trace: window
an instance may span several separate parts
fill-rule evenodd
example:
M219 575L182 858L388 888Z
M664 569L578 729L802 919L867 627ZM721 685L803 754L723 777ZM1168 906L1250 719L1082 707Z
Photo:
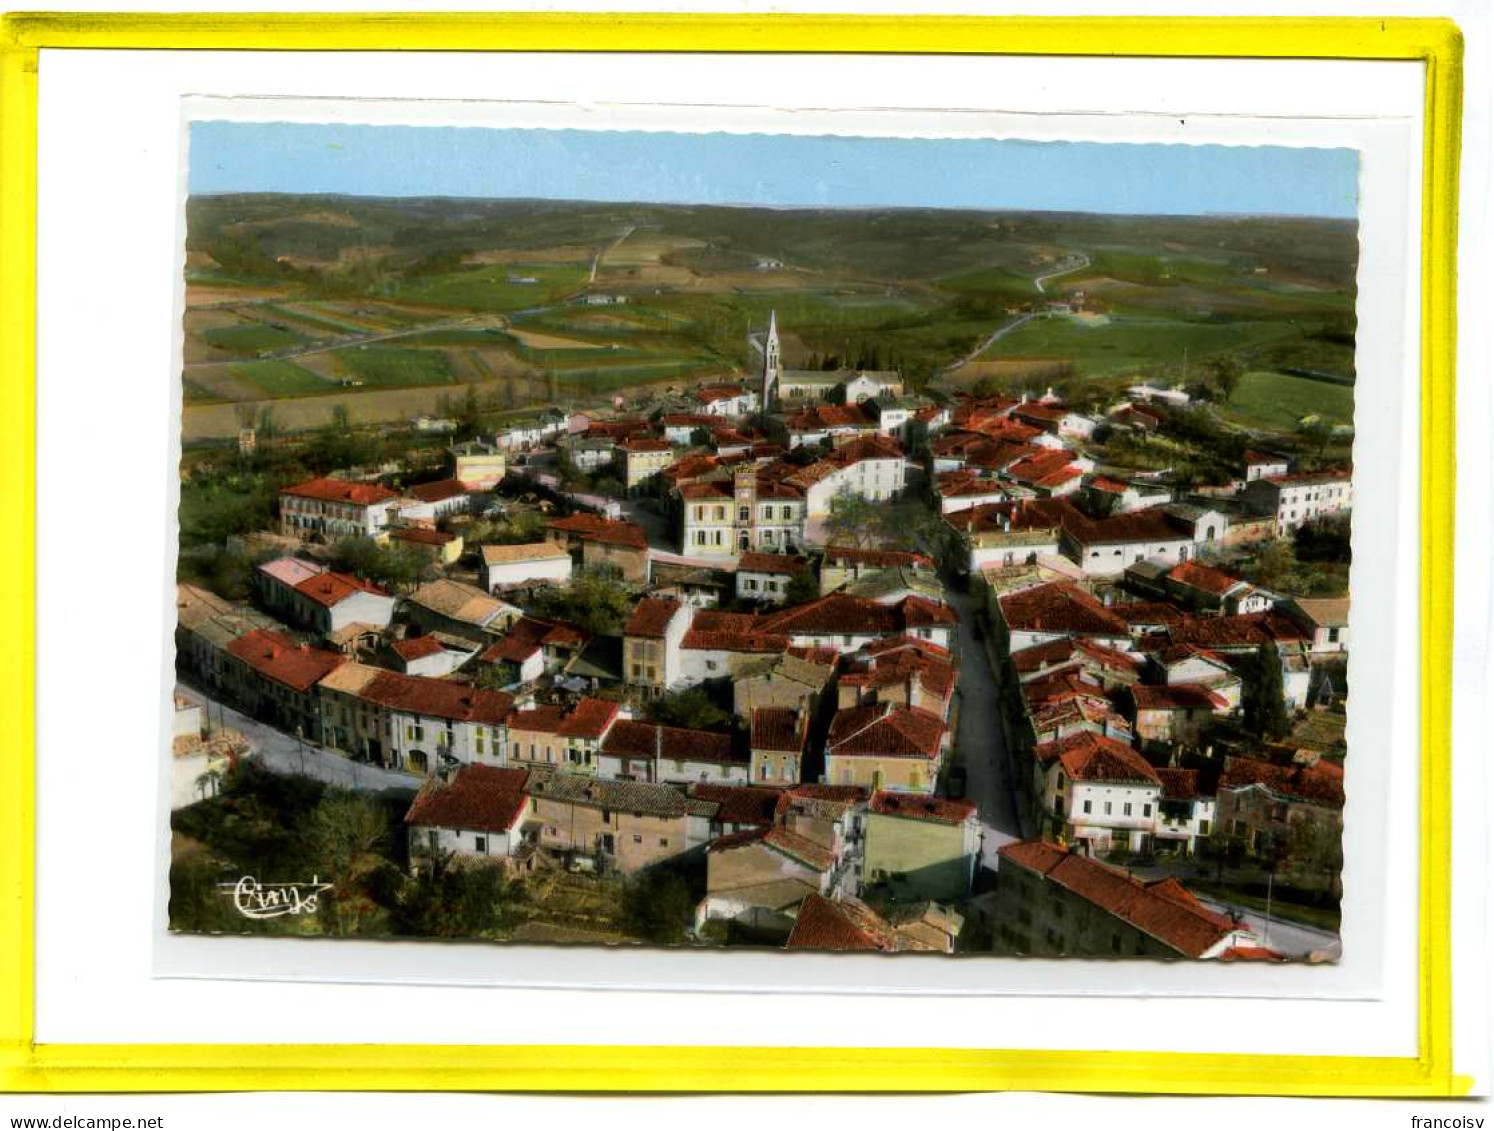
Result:
M1204 817L1198 820L1198 830L1200 835L1208 835L1210 831L1210 821Z
M1143 817L1152 817L1152 805L1146 802L1143 806Z
M1107 800L1104 804L1104 813L1108 816L1112 814L1112 803Z
M659 846L663 848L667 848L669 846L669 842L667 838L660 837L659 840Z
M1123 814L1128 817L1132 815L1132 803L1124 803Z
M641 845L643 839L641 834L633 834L632 840L635 845Z
M1083 811L1086 815L1092 813L1092 802L1086 799L1083 803Z
M487 836L477 836L475 839L475 851L479 854L486 854L488 850L487 847Z

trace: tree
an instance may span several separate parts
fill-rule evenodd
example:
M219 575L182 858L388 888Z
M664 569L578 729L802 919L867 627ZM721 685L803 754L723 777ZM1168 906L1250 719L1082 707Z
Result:
M406 546L382 547L371 539L350 536L339 540L333 547L331 560L332 568L390 588L405 589L412 587L422 579L427 570L428 562L418 551Z
M564 621L582 628L595 635L619 635L631 614L635 603L632 592L620 582L588 569L576 575L568 586L542 589L531 602L531 610L542 617Z
M785 598L789 605L803 604L816 599L820 595L818 582L812 570L806 568L799 571L790 577L785 590Z
M645 708L646 717L651 721L663 725L694 729L718 728L731 723L734 715L716 703L703 688L693 687L649 700Z
M366 880L386 862L383 853L389 842L388 824L385 815L376 803L359 794L339 789L329 789L313 812L308 837L310 854L325 871L319 874L331 885L324 909L325 918L337 935L355 934L363 917L374 905L366 889Z
M843 491L831 500L830 513L826 521L826 530L831 544L864 548L874 544L878 513L877 508L868 500L848 491Z
M455 411L454 416L457 424L455 439L459 441L471 440L479 433L481 425L481 405L474 385L468 383L465 396L461 404Z
M1275 645L1268 642L1259 647L1245 691L1244 716L1246 727L1265 740L1279 740L1289 732L1290 724L1284 700L1283 672L1279 653Z
M1294 547L1296 559L1303 562L1330 562L1348 565L1352 562L1350 520L1348 515L1328 515L1306 522L1297 529L1294 535Z
M1212 383L1220 392L1222 401L1227 402L1231 399L1244 373L1244 366L1239 359L1230 354L1213 361L1210 366Z

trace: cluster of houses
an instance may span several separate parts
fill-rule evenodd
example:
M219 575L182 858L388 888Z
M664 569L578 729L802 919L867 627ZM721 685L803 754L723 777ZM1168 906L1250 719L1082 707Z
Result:
M1299 600L1252 585L1206 563L1213 551L1351 508L1348 471L1300 473L1273 453L1249 453L1241 480L1224 492L1181 497L1158 476L1099 468L1085 450L1099 427L1156 427L1172 400L1144 386L1105 419L1074 412L1057 397L965 398L949 407L908 395L897 372L785 370L774 319L765 338L761 387L725 380L696 386L649 416L544 410L448 450L444 479L400 489L358 479L318 478L281 491L279 532L289 551L256 565L253 603L232 603L193 585L178 586L178 668L186 679L278 728L346 756L410 775L418 792L406 818L414 867L440 854L524 871L549 866L632 874L680 858L703 860L707 886L693 926L734 940L831 949L950 952L964 936L981 869L983 832L977 802L949 795L960 677L959 620L931 556L909 550L826 544L825 523L837 498L890 502L920 482L985 607L986 642L999 669L1008 736L1041 836L1002 847L996 917L980 917L987 943L1025 951L1260 957L1248 930L1198 903L1179 883L1141 883L1097 859L1112 852L1195 851L1223 824L1262 851L1307 818L1333 823L1342 804L1342 766L1330 755L1290 763L1206 751L1217 722L1238 717L1263 649L1277 656L1288 710L1308 706L1315 662L1347 650L1347 601ZM552 450L583 474L611 473L629 496L650 496L673 523L676 554L616 512L549 515L536 542L464 546L461 530L513 467ZM536 591L569 585L582 572L613 576L638 596L620 635L534 614ZM351 535L421 550L436 578L400 594L328 567L316 547ZM650 721L652 705L695 688L731 706L732 723L692 728ZM1032 892L1045 892L1048 919L1026 910Z

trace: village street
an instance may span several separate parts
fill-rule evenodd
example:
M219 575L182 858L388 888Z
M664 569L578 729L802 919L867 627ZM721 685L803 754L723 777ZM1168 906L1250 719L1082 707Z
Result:
M197 688L179 681L175 686L175 694L203 707L204 722L214 728L226 726L243 734L254 749L249 760L276 774L299 774L333 785L373 792L392 790L414 795L420 780L411 775L353 761L342 754L325 749L308 740L304 741L244 714L216 699L208 705L207 697Z
M959 617L959 672L958 693L959 711L956 740L967 775L966 797L978 804L984 835L982 865L995 870L998 851L1002 845L1029 835L1024 824L1016 770L1005 743L996 684L983 643L975 634L976 616L971 599L964 589L952 584L946 590L947 600Z

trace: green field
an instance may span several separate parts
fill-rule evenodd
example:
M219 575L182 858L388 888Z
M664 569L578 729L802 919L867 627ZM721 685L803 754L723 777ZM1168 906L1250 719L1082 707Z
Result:
M1292 431L1302 417L1317 414L1333 425L1352 425L1354 391L1353 387L1273 372L1251 371L1243 376L1224 410L1225 417L1246 426L1284 432Z
M391 388L450 384L455 380L445 355L438 351L373 345L342 349L336 355L341 364L369 387Z
M1051 358L1072 360L1080 374L1099 375L1130 368L1181 362L1186 349L1190 361L1300 335L1301 329L1288 321L1198 321L1120 316L1098 325L1064 317L1036 318L1000 340L981 357L989 361L1010 358Z
M267 352L285 349L307 343L310 339L292 331L262 324L253 324L209 329L202 334L203 340L216 348L241 356L251 356Z
M234 376L250 383L270 397L282 397L329 392L330 383L315 374L289 361L283 360L257 360L231 365L230 370Z
M576 264L515 264L498 265L406 280L398 284L391 292L391 297L407 302L480 311L512 311L546 304L581 286L586 277L586 270ZM514 282L511 277L535 278L535 283Z
M825 365L899 369L916 390L990 380L1054 380L1063 394L1082 398L1141 373L1169 382L1212 381L1216 360L1230 357L1248 372L1277 375L1299 368L1352 376L1358 232L1352 221L1259 217L1163 217L923 209L789 209L631 203L237 194L188 200L188 248L223 267L191 275L206 282L262 282L284 297L236 311L243 324L223 327L223 313L191 322L191 356L200 361L261 359L296 343L365 330L448 321L456 324L385 343L350 344L299 365L335 381L345 373L360 382L349 394L503 377L489 367L496 356L529 364L574 396L757 369L761 358L749 341L776 312L788 367ZM1006 311L1081 291L1106 322L1038 316L985 352L980 361L1017 363L946 375L1011 317ZM214 386L205 373L186 393L189 400L299 395L314 388L297 368L266 367ZM1296 411L1285 400L1248 403L1249 384L1235 417L1280 422ZM1090 262L1037 290L1033 279L1081 256ZM575 300L584 292L626 295L625 304L586 306ZM611 257L605 254L628 229L638 232ZM532 333L567 340L522 345ZM221 296L204 296L203 303L232 311ZM599 254L602 275L592 284L589 265ZM764 258L782 261L783 270L758 270Z

